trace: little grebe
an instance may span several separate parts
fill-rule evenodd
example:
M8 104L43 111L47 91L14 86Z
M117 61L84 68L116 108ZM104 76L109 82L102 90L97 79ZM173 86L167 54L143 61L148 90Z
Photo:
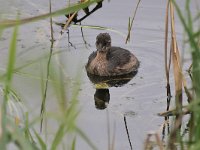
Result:
M96 45L97 51L93 52L89 57L88 59L88 63L86 65L86 71L91 74L102 76L115 76L127 74L132 72L137 71L137 70L139 66L139 62L137 58L129 51L125 49L119 47L115 47L111 46L111 38L109 34L107 33L100 33L96 38Z

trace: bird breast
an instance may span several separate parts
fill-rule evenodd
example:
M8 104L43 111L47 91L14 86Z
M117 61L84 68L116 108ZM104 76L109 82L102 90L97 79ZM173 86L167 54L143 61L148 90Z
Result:
M93 70L93 74L99 75L102 76L106 75L108 73L107 68L108 61L107 61L106 57L106 53L103 53L97 52L97 54L93 61L92 61L90 66L93 67L89 69L92 70Z

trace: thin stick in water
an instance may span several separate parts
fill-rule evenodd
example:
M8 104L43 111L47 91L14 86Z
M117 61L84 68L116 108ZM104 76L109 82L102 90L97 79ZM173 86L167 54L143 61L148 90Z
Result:
M130 138L130 137L127 125L126 116L124 114L124 119L125 127L128 138L128 139L130 146L131 150L133 150L132 145Z

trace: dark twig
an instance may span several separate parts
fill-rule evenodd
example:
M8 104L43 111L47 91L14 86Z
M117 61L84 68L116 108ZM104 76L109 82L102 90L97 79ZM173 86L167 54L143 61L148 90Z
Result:
M71 23L76 16L77 14L77 12L74 12L69 18L65 24L64 23L63 30L66 30L67 28L68 39L68 43L73 47L74 47L75 50L76 48L70 41L69 29L68 28Z
M192 63L187 71L191 79L191 81L193 81L192 72L192 65L193 67Z
M69 28L68 30L67 28L67 32L68 42L68 46L70 46L74 48L75 50L76 48L72 43L70 40Z
M87 49L88 47L87 46L91 47L89 46L92 46L88 43L87 42L85 39L83 32L83 27L81 26L81 32L84 43ZM80 24L81 25L81 21Z
M54 16L58 16L65 13L68 14L72 13L73 10L78 10L76 11L80 10L80 7L86 8L87 7L97 2L95 1L97 0L93 1L95 0L92 0L79 4L74 5L70 7L65 8L55 11L51 13L48 13L37 16L32 17L18 20L8 20L0 21L0 27L5 28L12 27L16 25L19 25L28 23L39 20L44 19L51 16L53 17Z
M129 133L127 125L126 116L124 114L124 119L125 127L128 138L128 139L130 146L131 150L133 150L132 143L131 142Z
M74 22L75 24L82 21L93 13L97 10L101 8L102 6L102 4L103 0L99 2L98 2L96 6L91 10L93 11L86 12L86 15L79 19L76 19Z

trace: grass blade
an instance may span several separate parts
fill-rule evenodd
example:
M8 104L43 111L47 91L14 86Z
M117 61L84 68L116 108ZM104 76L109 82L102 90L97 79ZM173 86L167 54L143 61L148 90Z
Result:
M200 53L199 49L198 44L196 44L195 40L194 40L192 32L191 32L189 27L188 27L183 15L180 9L175 0L172 0L175 8L176 8L177 13L181 21L186 32L188 36L191 47L194 49L197 54L198 59L200 55Z
M113 32L118 34L122 36L122 37L126 37L127 36L123 33L112 28L105 27L101 26L87 25L71 25L74 27L79 27L91 29L101 30L105 30ZM57 24L59 23L54 22Z
M129 18L129 23L128 34L126 40L125 44L126 43L130 40L130 34L133 24L133 22L135 18L139 4L140 4L141 0L138 0L135 11L134 12L133 17L130 23L130 19Z
M47 64L47 69L46 80L47 78L45 85L44 94L42 99L42 103L40 113L41 119L40 128L40 132L42 132L42 128L43 124L44 115L46 108L46 104L47 90L49 81L50 65L53 52L54 42L53 28L52 23L52 16L50 16L50 20L51 36L51 44L50 49L49 56ZM51 0L49 0L49 4L50 14L51 12Z
M75 137L72 143L72 148L70 149L75 150L76 149L75 145L76 147L76 139Z
M199 36L197 36L195 35L199 33L197 31L196 33L191 29L193 28L192 19L190 13L189 5L190 1L188 0L186 1L187 11L187 18L184 17L183 14L180 9L175 0L173 0L174 5L176 9L178 15L180 19L188 37L189 41L188 41L190 45L191 49L192 59L192 78L193 86L195 93L195 98L193 102L190 104L194 104L192 108L190 109L193 113L192 114L192 122L190 126L191 127L189 135L190 139L190 143L193 143L190 148L193 149L198 149L199 142L200 138L199 131L200 133L200 125L199 127L200 121L200 117L199 113L200 113L199 105L195 104L200 102L200 68L200 57L199 40ZM199 18L194 18L197 19Z
M62 140L65 134L65 127L63 123L59 128L55 136L51 146L51 150L56 150L59 144Z
M76 131L88 144L93 150L97 150L97 148L95 146L85 134L84 132L77 127L76 126Z
M34 129L34 134L35 134L38 141L42 150L46 150L47 149L46 144L36 131Z
M10 90L13 74L14 67L16 56L16 48L17 40L18 26L15 26L11 40L10 44L8 60L7 68L6 72L5 87L4 94L4 98L2 108L2 114L1 112L2 118L2 131L3 129L2 137L0 143L0 149L4 149L6 148L6 144L8 139L6 124L7 124L7 117L6 113L7 111L7 107L8 95Z
M190 9L190 2L192 1L188 0L186 2L186 10L187 14L188 24L189 29L193 32L193 26L192 21L192 17Z
M10 142L12 142L21 150L34 150L38 149L35 144L36 143L33 143L22 134L22 130L12 122L9 119L8 123L9 121L10 128L8 133L10 138Z

